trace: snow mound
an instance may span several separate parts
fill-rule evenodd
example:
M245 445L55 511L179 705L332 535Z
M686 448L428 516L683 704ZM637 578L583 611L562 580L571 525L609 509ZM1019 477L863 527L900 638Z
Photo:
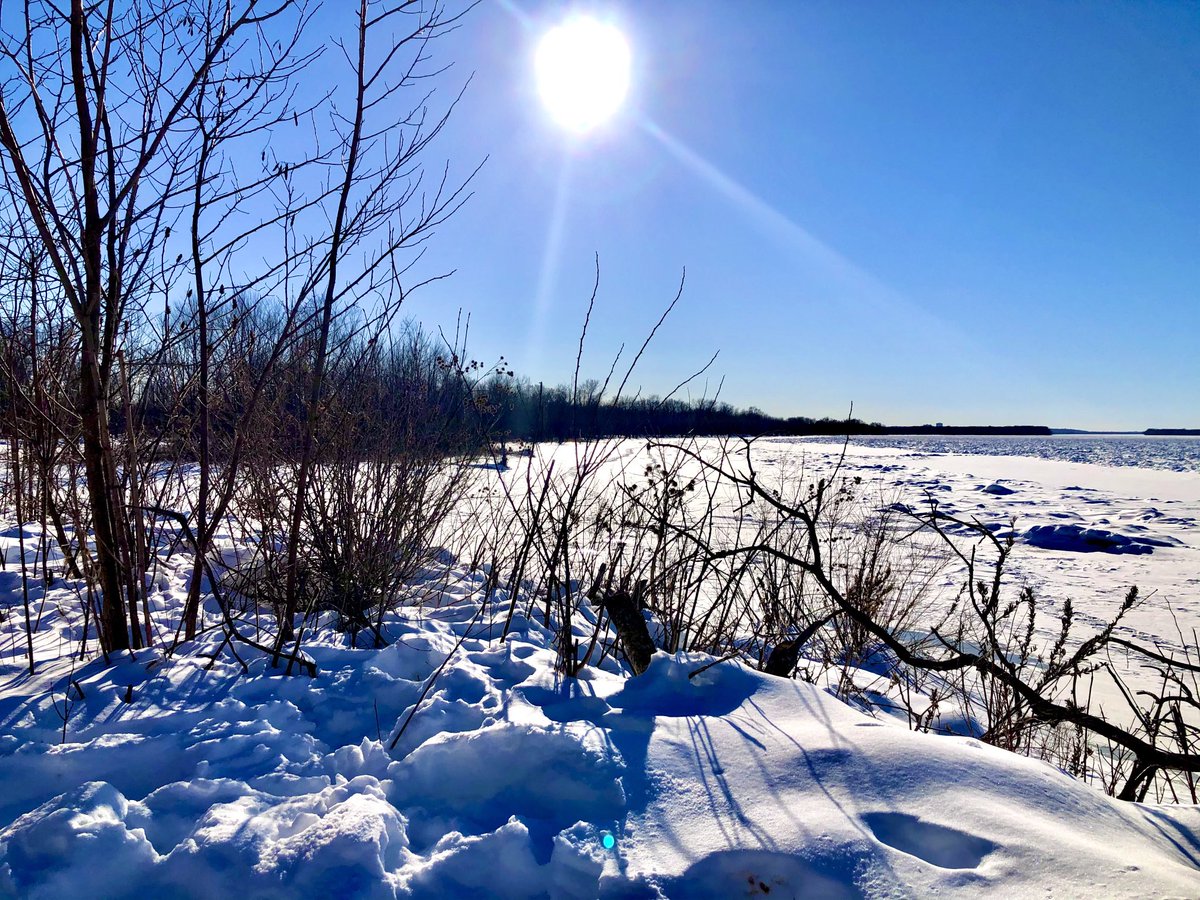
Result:
M979 488L982 492L992 495L999 496L1005 496L1017 493L1016 489L1007 486L999 482L995 482Z
M250 659L248 674L224 657L208 671L196 660L144 652L107 668L88 665L73 674L86 696L64 730L51 698L63 696L60 674L0 702L0 721L15 738L0 746L0 897L123 897L156 891L164 896L415 898L454 897L726 897L1095 896L1200 895L1200 809L1120 803L1044 764L966 739L921 734L853 710L822 689L699 654L657 654L640 678L591 667L572 680L556 673L550 634L533 623L503 641L487 621L454 649L478 608L467 598L439 606L437 617L391 622L392 645L358 650L334 632L320 633L309 647L320 676L282 677L264 658ZM400 728L435 668L450 658L401 735ZM133 702L119 699L132 683Z
M1031 545L1044 549L1072 552L1102 552L1116 554L1152 554L1156 548L1181 546L1177 538L1155 537L1146 534L1128 535L1103 529L1074 524L1034 525L1022 534L1022 539Z

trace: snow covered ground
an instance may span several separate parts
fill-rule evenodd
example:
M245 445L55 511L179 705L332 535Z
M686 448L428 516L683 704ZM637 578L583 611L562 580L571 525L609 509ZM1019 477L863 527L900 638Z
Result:
M1194 896L1200 889L1200 809L1121 804L1045 765L967 739L921 735L852 710L816 687L760 674L729 661L688 679L709 658L660 655L639 679L593 668L577 681L555 676L545 633L532 623L504 642L487 641L487 627L477 622L394 750L387 749L399 720L473 619L477 608L465 584L421 622L392 622L398 642L382 650L348 648L331 633L308 647L321 669L317 678L282 676L259 657L244 675L232 660L175 659L148 650L105 670L94 661L74 671L75 687L63 690L53 672L7 687L1 707L0 782L3 786L0 893L21 897L126 896L157 889L168 896L673 897L917 897L940 893L968 896ZM71 706L64 742L58 707Z
M285 675L252 649L207 659L221 641L217 630L169 659L160 648L122 655L112 666L69 658L80 630L77 601L66 582L35 598L37 675L26 674L19 579L4 573L0 646L0 896L191 897L923 897L927 896L1200 897L1200 807L1123 804L1047 765L964 738L913 733L893 719L857 712L816 686L761 674L730 660L688 677L713 660L700 654L656 655L647 674L631 679L612 658L570 680L555 673L552 635L518 605L508 639L498 639L511 602L501 588L479 614L486 577L448 557L424 575L424 603L389 616L383 649L352 648L347 637L325 626L304 641L319 675ZM1023 547L1022 572L1092 608L1097 618L1128 582L1171 599L1185 628L1200 624L1200 475L1009 458L913 455L909 451L851 447L848 469L916 500L932 490L960 514L1018 516L1017 532L1046 525L1080 525L1075 544ZM182 554L166 562L151 597L157 618L170 624L181 609L190 562ZM840 446L768 442L762 464L783 466L803 452L814 466L829 464ZM1089 530L1151 540L1149 552L1112 552L1080 535ZM1133 627L1170 643L1169 617L1150 609ZM591 634L586 614L577 633Z
M1007 566L1010 583L1032 587L1043 604L1038 636L1052 642L1062 601L1072 599L1080 629L1098 629L1117 612L1130 587L1137 586L1143 601L1124 619L1116 634L1176 654L1198 645L1194 629L1200 629L1200 469L1195 468L1200 438L1093 439L1072 438L1027 440L957 438L956 447L974 446L984 453L949 453L928 449L943 443L922 438L887 446L873 440L849 443L787 438L755 440L752 453L756 474L764 484L786 490L838 470L847 479L861 478L855 515L898 504L925 511L934 500L940 512L983 523L1002 535L1013 529L1018 539ZM671 460L673 445L688 446L713 459L729 450L728 467L743 471L740 442L710 439L695 442L663 440L649 450L645 441L624 441L605 457L604 473L597 481L642 482L646 462ZM504 476L511 488L523 491L525 466L542 473L552 464L562 473L579 464L575 445L540 445L535 463L513 456L513 470ZM736 492L723 484L715 486L715 519L726 528L726 543L746 539L747 510ZM1112 663L1135 688L1157 684L1158 674L1119 656ZM949 566L941 577L944 598L952 598L961 579L960 567ZM1078 458L1112 460L1111 443L1121 447L1122 466L1074 461ZM710 501L706 491L698 490L690 502L701 507ZM997 451L1020 447L1038 456L1011 456ZM684 471L697 476L700 467L684 466ZM1111 684L1101 684L1102 693L1114 690ZM1144 466L1133 466L1140 452Z
M1161 439L1144 439L1148 467L1113 466L1053 459L997 455L946 454L908 447L885 447L874 444L850 444L846 449L846 471L865 478L917 507L928 497L935 498L941 511L996 524L1014 519L1019 541L1012 559L1015 572L1048 599L1058 601L1071 596L1087 621L1096 624L1114 612L1129 587L1136 584L1147 601L1128 618L1126 634L1178 651L1182 647L1175 625L1176 619L1188 639L1200 624L1200 470L1176 471L1161 463ZM831 465L843 451L841 444L771 441L784 454L804 453L814 465ZM1186 439L1199 448L1200 440Z

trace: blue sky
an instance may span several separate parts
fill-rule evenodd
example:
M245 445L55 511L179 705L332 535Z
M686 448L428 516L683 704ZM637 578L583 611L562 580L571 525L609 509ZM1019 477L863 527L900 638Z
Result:
M569 379L598 252L602 282L583 369L601 378L620 344L638 345L688 270L684 296L635 378L646 392L665 392L720 350L708 388L724 375L723 400L784 415L855 415L891 423L1026 423L1118 429L1200 425L1200 7L1192 3L970 3L714 2L687 0L572 5L487 0L435 52L455 65L449 80L474 79L431 160L442 154L461 172L488 156L470 203L434 237L423 266L458 271L409 298L408 314L429 325L451 324L460 306L472 315L472 350L486 360L504 354L522 374L555 384ZM574 9L620 24L635 58L631 97L619 117L581 140L551 122L537 98L532 59L538 37Z

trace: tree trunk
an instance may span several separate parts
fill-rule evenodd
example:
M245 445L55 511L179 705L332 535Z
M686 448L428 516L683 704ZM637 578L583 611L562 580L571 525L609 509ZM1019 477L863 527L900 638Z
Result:
M128 622L123 601L123 580L120 562L118 526L114 507L115 477L110 477L111 458L106 459L107 418L94 355L87 346L89 336L85 336L84 363L81 369L80 409L83 435L83 453L89 500L91 507L95 548L102 594L100 629L106 651L128 649L130 645Z
M644 588L644 582L639 582L633 597L626 591L617 591L608 595L605 600L605 608L620 637L626 658L636 675L642 674L647 668L656 649L643 616L637 599Z

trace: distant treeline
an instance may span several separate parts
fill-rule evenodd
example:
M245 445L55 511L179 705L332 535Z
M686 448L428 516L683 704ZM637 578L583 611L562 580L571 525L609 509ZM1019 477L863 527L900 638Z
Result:
M881 426L878 431L869 433L894 434L939 435L991 436L1048 436L1053 433L1048 426L1021 425L1007 426L948 426L940 425L901 426Z
M853 418L775 417L755 407L737 408L727 402L636 396L613 397L599 381L587 380L577 385L545 386L517 376L505 363L488 367L446 347L412 326L397 339L382 342L347 333L337 337L342 352L327 366L330 391L335 400L325 412L326 425L363 456L386 454L399 433L407 444L426 446L429 452L464 452L492 441L556 441L613 437L761 435L794 436L895 435L1050 435L1050 429L1042 426L947 426L939 423L897 427ZM303 332L268 366L263 351L279 339L284 320L258 310L236 320L217 317L223 335L222 354L213 369L208 428L213 458L224 458L232 448L238 421L252 394L259 394L259 421L274 422L270 444L278 455L288 459L299 453L304 390L308 382L307 335ZM117 392L107 412L111 433L124 435L131 412L157 456L196 459L201 400L195 380L183 377L195 368L194 349L182 343L162 353L137 376L139 397L127 407ZM16 364L0 368L0 422L23 419L12 385L31 376ZM175 314L181 327L189 326L195 308L186 304ZM0 337L14 338L0 325Z
M602 396L599 383L590 381L575 389L570 386L549 387L522 380L496 380L485 387L489 405L496 417L496 433L505 438L527 441L562 440L616 436L654 436L692 434L701 436L746 435L809 436L912 434L947 435L1050 435L1050 429L1043 426L947 426L941 425L891 426L849 418L774 417L754 407L739 409L723 402L642 397L611 399Z
M1200 429L1195 429L1179 428L1175 429L1163 428L1151 428L1145 430L1144 434L1148 436L1200 436Z

